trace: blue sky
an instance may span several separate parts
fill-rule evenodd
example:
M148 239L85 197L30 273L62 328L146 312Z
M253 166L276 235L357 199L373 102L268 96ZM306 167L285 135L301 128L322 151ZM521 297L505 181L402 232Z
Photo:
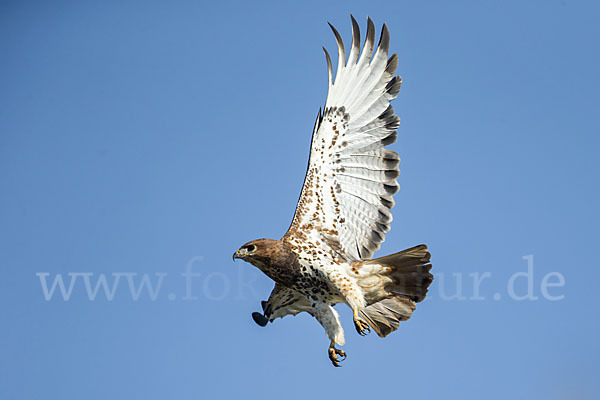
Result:
M5 1L0 4L0 251L0 320L4 329L0 346L0 397L15 399L57 398L66 399L142 398L146 399L379 397L408 398L511 398L592 399L600 396L597 372L599 326L595 288L600 276L596 254L598 235L599 60L600 8L595 2L555 0L546 1L499 1L248 2L49 2ZM328 79L321 44L333 51L335 42L326 22L331 21L349 42L351 12L365 30L367 14L391 30L391 51L398 53L403 86L394 106L401 119L398 142L391 146L402 158L393 227L377 255L385 255L421 243L429 244L436 277L427 300L420 304L412 319L386 339L355 334L348 309L338 305L346 330L348 358L341 369L330 367L326 352L328 342L322 328L307 315L286 318L261 329L249 317L269 295L273 283L247 264L231 262L231 255L243 242L260 237L280 237L289 225L303 180L315 114L325 100ZM93 288L102 275L111 286L120 277L111 301L101 289L91 301L84 280ZM42 282L50 287L57 275L74 288L65 301L58 286L47 301ZM145 273L153 287L153 296L144 288L134 300ZM188 265L194 276L187 287L184 274ZM476 294L472 280L484 277ZM524 299L530 283L534 300Z

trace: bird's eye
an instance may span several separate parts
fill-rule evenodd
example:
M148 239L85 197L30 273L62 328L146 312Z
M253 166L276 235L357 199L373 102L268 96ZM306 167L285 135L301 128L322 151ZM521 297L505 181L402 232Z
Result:
M254 252L256 248L256 246L254 245L248 245L244 247L247 251L249 253Z

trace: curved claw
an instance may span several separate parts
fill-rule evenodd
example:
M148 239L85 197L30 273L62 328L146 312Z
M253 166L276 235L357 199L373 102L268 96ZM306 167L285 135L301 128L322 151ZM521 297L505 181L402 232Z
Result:
M332 343L329 348L328 351L329 357L334 367L341 367L340 362L344 361L347 357L346 353L343 350L335 348L334 344ZM338 359L338 356L342 357L340 358L342 359Z
M368 324L362 319L358 317L354 319L354 322L355 328L359 335L364 336L366 336L369 332L370 334L370 328Z

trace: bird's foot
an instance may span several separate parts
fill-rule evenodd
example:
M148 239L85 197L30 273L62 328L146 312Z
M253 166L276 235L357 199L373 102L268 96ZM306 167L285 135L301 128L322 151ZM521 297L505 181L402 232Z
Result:
M343 350L335 348L335 342L332 341L329 347L328 352L329 357L334 367L341 367L340 362L345 360L346 358L346 354ZM342 359L338 359L338 356L342 357L340 358Z
M365 321L357 315L355 316L354 317L354 322L355 328L359 335L364 336L370 333L370 328L366 321Z
M269 321L267 317L263 314L257 312L253 312L252 315L252 317L256 324L262 327L265 327Z

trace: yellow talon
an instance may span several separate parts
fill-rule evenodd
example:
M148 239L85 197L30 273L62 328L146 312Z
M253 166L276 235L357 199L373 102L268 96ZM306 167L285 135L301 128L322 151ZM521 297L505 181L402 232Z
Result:
M357 311L354 311L354 322L355 328L359 335L364 336L370 333L370 328L367 322L365 321L359 316Z
M328 351L328 354L330 359L332 363L335 367L341 367L340 362L345 360L346 358L346 354L343 350L335 348L335 342L331 341ZM342 357L344 357L339 360L338 361L338 356Z

